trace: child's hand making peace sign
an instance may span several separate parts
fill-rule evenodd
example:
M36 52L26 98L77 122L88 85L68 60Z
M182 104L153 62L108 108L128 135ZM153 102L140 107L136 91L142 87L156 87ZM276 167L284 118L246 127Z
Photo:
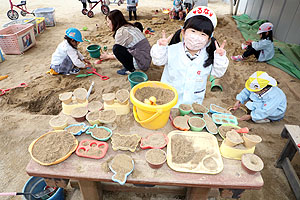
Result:
M223 56L224 55L226 51L224 49L225 43L226 45L226 41L225 39L220 47L219 46L217 42L216 40L215 42L216 49L216 53L217 53L221 56Z
M166 35L165 30L162 30L162 38L161 38L158 40L158 44L161 46L167 46L168 45L170 41L173 36L173 34L172 34L166 38Z

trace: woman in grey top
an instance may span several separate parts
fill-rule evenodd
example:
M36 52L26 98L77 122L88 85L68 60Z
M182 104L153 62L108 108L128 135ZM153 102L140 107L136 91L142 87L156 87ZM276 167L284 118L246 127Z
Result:
M141 30L136 27L132 24L126 21L123 14L120 10L112 10L106 18L107 24L110 29L113 33L113 36L115 40L115 43L113 47L113 54L109 54L105 53L101 55L100 59L104 60L115 59L119 60L123 64L123 69L117 71L117 73L121 75L125 75L138 69L145 71L149 68L151 61L150 51L151 49L150 45L148 41L145 37Z

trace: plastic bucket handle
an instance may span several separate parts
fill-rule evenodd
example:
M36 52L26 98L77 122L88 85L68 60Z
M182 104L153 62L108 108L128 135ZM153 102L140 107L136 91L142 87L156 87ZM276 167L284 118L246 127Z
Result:
M163 111L164 110L158 109L156 113L149 118L143 121L141 121L139 120L137 114L136 107L137 106L133 105L133 111L134 117L137 122L141 124L149 123L150 122L157 118Z

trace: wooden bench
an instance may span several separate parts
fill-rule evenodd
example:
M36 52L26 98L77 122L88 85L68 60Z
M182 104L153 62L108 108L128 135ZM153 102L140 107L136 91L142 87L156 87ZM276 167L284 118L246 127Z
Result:
M276 167L278 168L282 168L295 195L297 200L300 200L300 182L298 177L291 163L292 160L297 151L300 153L300 127L297 125L285 125L280 137L287 138L288 140L284 148L281 153L279 158L276 163Z

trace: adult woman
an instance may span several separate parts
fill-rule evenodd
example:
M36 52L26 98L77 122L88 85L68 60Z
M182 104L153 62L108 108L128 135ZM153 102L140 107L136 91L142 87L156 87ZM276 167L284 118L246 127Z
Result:
M132 24L126 21L123 14L120 10L112 10L106 18L107 24L110 30L114 32L113 36L115 40L115 43L113 47L113 54L107 54L105 53L101 55L100 59L105 60L112 59L116 59L120 61L123 65L123 69L117 71L117 73L121 75L125 75L138 69L145 71L149 68L151 61L150 51L151 49L150 45L148 41L140 30Z

